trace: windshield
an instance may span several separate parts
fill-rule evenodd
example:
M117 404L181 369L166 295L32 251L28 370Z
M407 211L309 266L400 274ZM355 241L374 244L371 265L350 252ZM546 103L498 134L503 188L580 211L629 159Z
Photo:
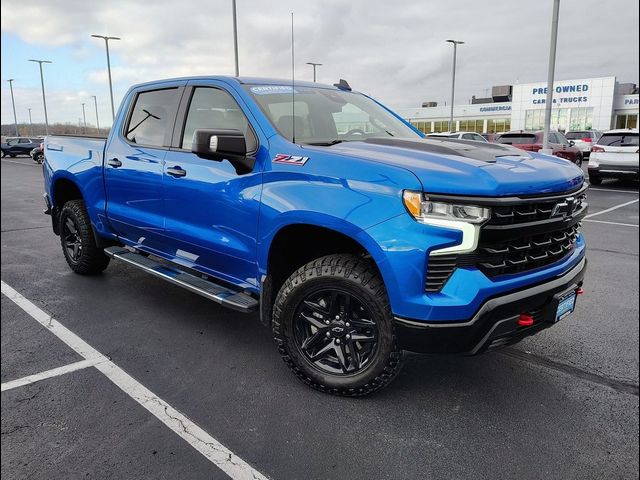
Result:
M611 133L609 134L605 134L597 141L598 145L611 146L639 146L639 138L638 133Z
M583 138L591 138L591 133L589 132L583 131L585 132L572 131L574 132L567 132L565 135L566 138L570 140L580 140Z
M420 135L378 104L362 94L324 88L306 87L278 85L249 85L245 87L260 106L277 130L287 139L299 143L318 145L331 145L345 141L354 141L377 137L420 138Z
M499 143L506 144L536 144L536 134L504 134L495 140Z

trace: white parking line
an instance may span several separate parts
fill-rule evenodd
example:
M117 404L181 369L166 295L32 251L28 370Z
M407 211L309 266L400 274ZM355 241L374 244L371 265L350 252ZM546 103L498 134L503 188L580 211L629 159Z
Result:
M610 212L617 209L636 203L640 201L640 199L636 199L622 204L620 204L604 210L590 214L583 218L587 219L598 215L599 215Z
M620 226L633 227L637 228L640 226L636 224L631 224L615 222L603 221L586 219L582 221L585 222L589 222L603 224L613 225Z
M98 363L96 360L86 360L86 359L77 362L28 376L18 379L6 382L1 384L1 390L2 392L50 378L62 375L86 368L94 366Z
M34 162L35 163L27 163L10 160L4 160L4 159L0 162L3 163L10 163L28 166L39 166L41 165Z
M639 194L639 192L637 191L620 190L603 188L595 188L590 186L588 191L598 191L611 192L620 193Z
M232 478L240 480L267 480L266 476L256 470L210 435L186 416L153 393L98 351L19 293L2 280L1 285L1 292L32 317L88 361L96 362L94 366L123 391L167 426L215 465Z

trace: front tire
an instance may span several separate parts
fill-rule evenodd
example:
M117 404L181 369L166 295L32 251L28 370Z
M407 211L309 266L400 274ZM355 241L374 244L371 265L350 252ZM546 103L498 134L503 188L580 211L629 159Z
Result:
M583 157L582 154L578 154L575 161L576 166L582 168L583 161Z
M59 228L62 250L69 267L77 274L94 274L103 271L108 265L110 260L97 245L93 233L90 221L82 200L72 200L64 204L59 217Z
M292 274L279 291L274 305L273 318L273 335L283 360L298 378L314 389L341 396L363 396L382 388L393 380L401 368L402 352L397 345L392 314L384 283L373 265L368 261L352 255L330 255L311 261Z
M41 164L43 163L44 158L44 154L42 153L37 153L33 158L36 163Z

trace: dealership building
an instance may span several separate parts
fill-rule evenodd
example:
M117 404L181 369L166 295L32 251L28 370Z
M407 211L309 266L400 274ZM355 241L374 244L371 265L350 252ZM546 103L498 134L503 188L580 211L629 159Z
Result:
M615 76L595 78L555 81L554 86L551 125L552 129L563 131L586 129L606 130L614 128L637 128L639 102L638 87L634 84L617 82ZM496 133L512 130L543 130L545 106L547 92L546 81L537 83L509 85L492 87L492 97L482 98L473 97L468 105L454 105L454 126L452 130ZM450 106L440 106L435 103L427 102L420 108L401 108L396 111L424 133L449 131Z

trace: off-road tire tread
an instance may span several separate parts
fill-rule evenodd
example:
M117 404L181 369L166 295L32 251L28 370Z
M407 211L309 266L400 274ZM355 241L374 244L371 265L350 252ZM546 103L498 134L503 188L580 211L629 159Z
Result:
M65 203L59 215L59 232L61 232L60 238L64 256L70 268L76 273L83 275L89 275L101 272L109 265L110 258L104 254L103 250L97 246L93 233L89 217L82 200L72 200ZM67 216L73 216L80 235L82 240L83 254L78 262L73 262L68 256L64 245L63 230L63 222Z
M373 380L358 388L342 388L328 387L315 381L298 368L288 353L283 335L283 327L280 322L285 301L294 289L311 279L329 276L337 276L346 279L354 280L367 289L381 302L385 313L391 318L392 314L385 286L379 274L371 261L355 255L343 254L334 254L315 259L296 270L284 283L279 292L274 303L272 325L273 335L279 352L284 362L300 380L312 388L327 393L339 396L352 397L366 396L388 385L397 375L401 369L403 357L402 350L398 347L394 324L392 320L392 348L382 372L376 376Z

